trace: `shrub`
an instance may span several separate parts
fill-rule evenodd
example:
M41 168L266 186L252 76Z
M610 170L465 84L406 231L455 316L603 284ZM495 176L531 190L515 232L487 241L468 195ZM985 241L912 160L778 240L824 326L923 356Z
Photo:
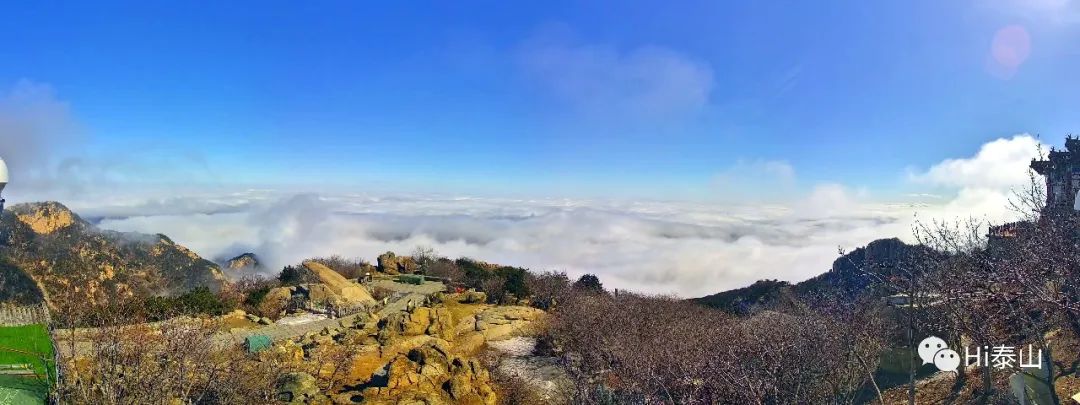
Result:
M301 284L303 278L304 270L296 266L285 266L277 278L283 286L295 286Z
M577 386L578 402L653 403L851 403L877 367L881 346L875 334L881 329L871 321L877 318L871 314L859 314L848 319L807 311L797 314L768 311L743 319L681 299L622 293L617 295L597 294L580 289L572 292L554 309L549 338L569 358L575 359L570 373Z
M479 287L480 290L486 293L488 302L491 303L497 304L502 302L505 295L505 292L504 288L506 283L502 277L494 276L483 281Z
M455 282L462 282L466 281L466 275L455 262L445 258L441 258L436 260L425 267L425 274L431 276L443 278Z
M605 291L602 284L597 276L592 274L585 274L576 281L573 286L574 289L589 292L600 293Z
M244 304L252 307L256 307L260 305L263 301L271 289L271 286L264 286L259 288L248 293L244 301Z
M394 293L394 291L386 288L378 287L374 287L371 292L372 297L377 300L381 300L384 298L391 297Z
M199 287L175 297L149 297L145 301L142 309L145 313L146 317L153 321L159 321L182 315L221 315L236 308L223 301L218 295L213 293L206 287Z
M493 276L490 268L486 267L481 263L468 258L459 258L454 262L460 270L464 272L463 282L468 286L474 288L480 288L482 283Z
M526 272L524 269L516 268L505 268L505 281L503 287L504 292L511 294L518 298L526 298L529 294L529 289L526 280Z
M571 283L565 272L552 272L550 271L539 274L528 274L526 280L527 285L532 295L532 305L545 310L550 310L559 302L563 301L565 295L569 292Z
M395 278L396 282L407 284L418 285L422 284L424 280L424 276L406 275L400 275Z

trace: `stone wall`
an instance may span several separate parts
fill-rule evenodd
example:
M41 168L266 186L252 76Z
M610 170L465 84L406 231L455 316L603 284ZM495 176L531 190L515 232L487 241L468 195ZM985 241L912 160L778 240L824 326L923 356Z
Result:
M20 305L0 304L0 326L16 326L34 324L49 324L50 320L49 312L46 305L44 303L35 305Z

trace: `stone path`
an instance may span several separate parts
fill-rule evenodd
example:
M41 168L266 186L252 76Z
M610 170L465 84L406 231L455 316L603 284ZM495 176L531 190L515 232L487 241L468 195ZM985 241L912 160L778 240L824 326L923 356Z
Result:
M317 333L328 327L333 328L338 327L343 322L350 323L358 317L364 317L367 313L360 313L334 319L328 319L296 325L274 324L255 329L246 330L228 334L222 337L225 342L242 343L246 337L257 334L269 336L275 342L301 337L309 333ZM390 302L377 312L380 318L396 312L406 311L410 301L417 305L423 302L429 295L445 290L445 286L439 282L425 282L420 285L415 285L395 282L391 280L376 280L370 283L371 287L383 288L399 294L404 294Z
M266 335L274 342L298 338L310 333L317 333L328 327L333 328L339 327L342 322L351 322L358 317L364 317L368 314L362 312L341 318L320 320L296 325L280 324L274 324L252 329L241 330L233 332L222 332L214 337L215 343L225 346L232 344L243 344L246 338L253 335ZM427 281L419 285L400 283L383 279L368 283L373 287L383 288L395 292L394 297L382 308L377 313L381 319L393 313L406 311L410 300L419 306L429 295L446 290L445 285L440 282ZM88 342L78 342L75 349L80 352L90 350L91 346ZM61 342L59 349L65 357L71 345Z
M273 324L254 329L250 329L233 332L228 332L215 336L215 341L221 344L242 344L247 337L254 335L266 335L274 342L301 337L310 333L317 333L328 327L332 329L338 327L344 322L350 322L358 317L366 316L366 312L335 319L327 319L294 325L282 324Z
M387 279L373 280L369 285L373 288L379 288L391 291L398 297L378 311L379 317L385 317L390 314L397 312L402 312L406 310L410 301L419 306L430 295L447 290L445 285L440 282L426 281L419 285L399 283Z
M569 377L555 358L534 356L533 351L536 345L536 339L528 337L515 337L507 340L488 342L488 347L492 350L501 354L501 359L493 372L508 376L515 377L518 381L538 394L548 403L555 404L568 404L573 384Z

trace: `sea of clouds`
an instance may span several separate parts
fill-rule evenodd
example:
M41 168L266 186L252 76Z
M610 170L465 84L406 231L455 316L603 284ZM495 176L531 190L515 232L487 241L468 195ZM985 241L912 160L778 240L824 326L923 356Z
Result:
M421 245L448 257L465 257L533 269L565 271L574 277L587 273L597 274L607 287L692 297L744 286L761 279L804 280L828 270L841 248L850 250L880 238L896 237L911 240L913 222L970 217L1000 223L1016 217L1006 209L1009 190L1029 183L1027 165L1042 146L1037 138L1024 134L989 141L970 155L948 159L926 168L912 168L906 175L907 186L926 189L935 195L904 198L876 197L840 184L817 184L804 193L770 204L743 205L728 203L541 198L533 199L424 194L386 195L336 192L298 193L280 189L250 189L240 186L155 185L139 167L167 168L121 156L95 160L77 150L67 105L56 100L50 87L26 82L0 98L0 153L12 166L13 183L4 193L15 201L59 200L106 230L165 234L209 259L223 259L248 251L259 255L270 273L313 256L341 255L371 260L387 250L406 255ZM750 162L743 168L793 181L795 170L783 162Z
M767 205L748 205L659 201L487 198L438 195L297 194L271 190L194 194L182 197L141 197L110 203L76 201L72 207L104 229L165 234L210 259L226 258L245 252L257 253L272 271L314 256L340 255L371 260L386 251L408 254L421 245L448 257L466 257L538 270L560 270L575 277L589 272L599 275L607 287L684 296L699 296L747 285L759 279L803 280L829 270L840 248L850 250L880 238L897 237L911 241L914 221L951 220L972 217L991 223L1009 221L1016 216L1006 206L1011 191L1029 182L1026 167L1040 144L1027 134L988 142L972 156L946 160L925 170L911 170L908 181L937 189L951 188L950 197L921 198L927 202L884 203L836 184L819 185L803 197Z

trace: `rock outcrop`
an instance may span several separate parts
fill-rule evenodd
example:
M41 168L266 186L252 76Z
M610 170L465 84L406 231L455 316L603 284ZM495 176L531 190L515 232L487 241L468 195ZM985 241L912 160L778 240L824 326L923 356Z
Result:
M81 226L85 224L82 220L64 206L55 202L46 202L35 204L25 204L16 206L11 209L18 221L26 225L35 233L43 235L48 235L60 230L70 227L77 226Z
M329 398L320 392L316 378L308 373L300 372L294 372L284 375L278 385L278 399L291 404L324 403L329 403Z
M270 290L264 297L258 308L259 313L265 316L269 316L276 317L280 316L287 307L294 291L294 287L278 287Z
M408 274L415 273L419 267L413 258L408 256L398 256L392 252L387 252L377 257L377 270L382 273L394 275L399 274Z
M399 274L398 267L397 259L396 255L392 252L387 252L377 257L377 271L388 274Z
M452 340L454 336L454 327L451 315L445 307L417 307L410 313L405 312L391 314L379 324L379 340L384 343L389 342L396 337L426 335L437 337L446 340Z
M492 341L505 339L519 335L533 333L532 327L536 321L544 315L543 311L534 308L521 306L496 306L482 312L476 316L475 331L483 333L485 340Z
M303 265L306 269L316 276L323 287L316 287L323 293L328 295L333 293L334 297L327 297L327 299L338 298L348 305L373 305L376 301L364 287L348 280L333 270L321 264L311 261L307 261Z
M261 267L261 265L256 255L252 253L243 253L225 262L225 268L234 272L241 272L257 270Z
M852 300L860 296L882 297L891 292L880 287L876 280L885 280L895 277L906 277L906 270L924 268L917 264L940 254L925 246L907 244L896 238L875 240L863 247L854 250L835 260L830 271L796 284L775 280L761 280L747 287L727 291L692 300L693 301L738 315L748 315L767 310L783 310L801 307L804 302L819 302L825 296L846 300Z
M390 362L386 369L385 385L378 384L365 388L362 393L365 403L382 404L399 403L418 400L431 404L474 404L495 405L497 401L490 373L476 359L468 359L454 355L443 345L435 343L429 343L409 351L406 355L399 355Z

